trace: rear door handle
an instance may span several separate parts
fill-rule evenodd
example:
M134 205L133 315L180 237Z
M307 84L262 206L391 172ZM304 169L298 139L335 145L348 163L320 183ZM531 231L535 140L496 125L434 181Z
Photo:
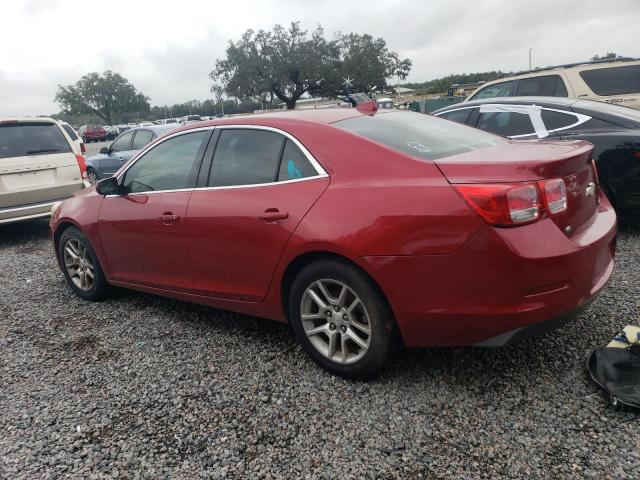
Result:
M289 216L288 212L281 212L276 208L268 208L264 213L259 216L259 218L267 222L272 222L287 219Z
M172 224L176 222L180 219L180 215L177 215L170 212L166 212L160 216L159 219L161 222L167 225Z

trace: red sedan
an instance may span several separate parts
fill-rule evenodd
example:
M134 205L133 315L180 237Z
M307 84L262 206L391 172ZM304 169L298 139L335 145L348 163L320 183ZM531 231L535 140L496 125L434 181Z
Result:
M223 119L189 126L156 140L109 178L61 203L53 212L52 231L59 264L71 288L83 299L98 300L114 285L291 323L297 338L314 360L335 374L352 377L370 377L386 364L397 346L503 345L518 338L546 331L579 315L612 276L617 217L600 189L592 161L592 145L585 142L516 142L435 117L409 112L368 112L361 108L285 112Z

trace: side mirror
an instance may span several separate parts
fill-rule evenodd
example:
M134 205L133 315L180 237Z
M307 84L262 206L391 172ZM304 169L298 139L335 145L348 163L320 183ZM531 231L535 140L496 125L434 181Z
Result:
M101 154L109 154L110 152L110 151L108 147L102 147L99 152Z
M126 188L118 183L117 177L110 177L99 181L96 184L96 193L103 195L123 195L127 193Z

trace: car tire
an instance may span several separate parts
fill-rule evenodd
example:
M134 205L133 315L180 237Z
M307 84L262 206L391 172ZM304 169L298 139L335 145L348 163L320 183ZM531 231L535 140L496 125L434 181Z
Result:
M288 309L291 326L298 341L315 362L330 372L342 377L358 379L372 378L388 365L397 351L400 343L394 318L388 303L378 288L367 275L355 266L345 262L333 260L323 260L308 265L299 272L292 283L289 294Z
M110 287L107 282L104 273L97 256L86 236L75 227L69 227L61 234L57 250L60 267L70 288L80 297L87 300L97 301L107 297L110 292Z
M87 172L87 179L91 185L93 185L99 181L100 177L97 172L93 169L88 167Z

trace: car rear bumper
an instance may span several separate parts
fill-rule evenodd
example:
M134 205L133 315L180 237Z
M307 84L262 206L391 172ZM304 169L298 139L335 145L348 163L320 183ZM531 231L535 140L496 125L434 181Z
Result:
M10 223L32 219L46 217L50 216L52 207L57 203L69 197L67 197L49 201L0 209L0 224Z
M445 255L417 256L381 256L360 258L360 263L378 282L389 299L405 344L410 347L440 346L498 345L507 343L536 330L534 326L542 330L556 324L549 319L567 319L580 313L607 283L612 275L616 236L616 214L607 200L603 200L590 225L569 238L549 218L523 227L503 229L484 226L458 251Z

